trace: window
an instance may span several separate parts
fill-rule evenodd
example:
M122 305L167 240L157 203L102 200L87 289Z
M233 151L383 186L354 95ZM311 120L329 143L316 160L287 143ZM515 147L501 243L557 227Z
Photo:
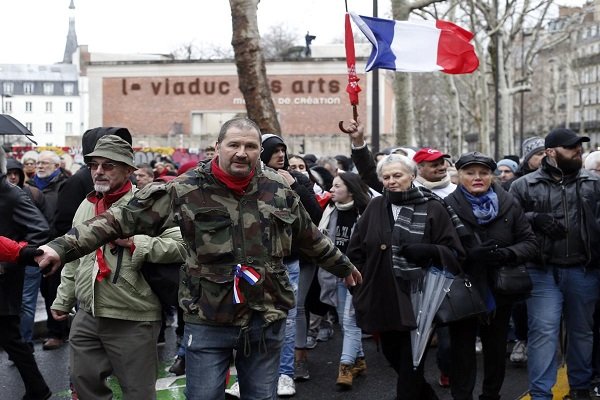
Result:
M46 122L45 125L45 129L46 127L45 132L48 133L52 133L52 122Z
M67 96L75 94L74 93L74 84L72 83L64 83L63 90L64 88L64 95L68 95Z
M32 102L30 101L26 101L25 104L25 111L28 112L32 112Z
M65 111L69 113L73 111L72 109L73 107L71 106L73 106L72 102L66 102L65 107Z
M49 101L45 103L45 108L47 113L51 113L52 111L52 102Z
M34 83L32 82L25 82L23 85L23 90L24 94L33 94L34 90Z
M5 101L2 108L2 111L7 114L11 114L12 112L12 101Z
M47 82L43 84L43 91L44 95L50 95L54 94L54 83L49 83Z
M3 85L2 90L3 88L2 94L6 95L10 95L14 93L14 83L12 82L3 82Z
M73 126L72 122L66 122L65 129L65 133L68 134L72 134L73 132Z
M25 122L25 127L30 131L32 131L33 127L33 124L30 122Z

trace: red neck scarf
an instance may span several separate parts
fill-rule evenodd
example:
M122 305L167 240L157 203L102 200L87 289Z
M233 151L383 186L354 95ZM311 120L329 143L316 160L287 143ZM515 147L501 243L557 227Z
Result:
M132 184L129 179L125 184L115 192L102 194L95 192L92 193L87 196L88 201L89 201L95 205L95 214L96 216L106 211L113 204L132 189ZM101 248L96 249L96 257L99 269L96 280L100 282L106 277L110 276L111 271L103 255Z
M220 182L224 183L227 187L229 189L237 195L242 196L245 192L250 182L255 175L255 171L253 169L246 177L239 177L233 176L224 171L219 167L218 162L218 157L215 157L211 163L211 171Z

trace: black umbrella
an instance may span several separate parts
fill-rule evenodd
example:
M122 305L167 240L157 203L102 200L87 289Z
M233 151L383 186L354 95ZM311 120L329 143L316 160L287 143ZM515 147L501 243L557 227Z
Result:
M0 135L23 135L29 140L36 145L38 144L32 139L33 133L28 130L25 126L16 119L9 115L5 114L0 114Z

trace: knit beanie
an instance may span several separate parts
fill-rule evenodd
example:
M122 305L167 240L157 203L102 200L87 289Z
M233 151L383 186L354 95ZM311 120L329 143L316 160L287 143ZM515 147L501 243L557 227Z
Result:
M518 168L518 164L514 161L509 159L502 159L497 163L497 167L504 166L508 167L514 173L516 172Z
M260 157L262 162L267 166L275 150L278 145L283 145L286 153L284 159L284 164L283 169L287 171L289 164L287 153L287 147L282 138L279 136L272 134L262 134L262 149Z
M521 164L526 165L530 158L536 153L540 151L545 149L545 145L544 138L538 137L531 137L524 140L522 144L522 154L523 160Z

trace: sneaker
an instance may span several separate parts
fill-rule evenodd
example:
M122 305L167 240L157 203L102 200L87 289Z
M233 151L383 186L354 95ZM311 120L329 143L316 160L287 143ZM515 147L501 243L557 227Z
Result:
M336 383L341 389L352 389L353 377L352 371L353 365L347 364L339 364L339 370L338 377Z
M328 326L324 327L321 327L317 335L317 339L315 339L319 342L325 342L329 340L333 335L333 328Z
M279 396L283 396L290 397L296 394L295 384L293 379L289 375L281 374L278 379L277 394Z
M443 373L440 373L440 376L438 382L439 386L443 388L446 388L450 387L450 381L449 376Z
M514 346L510 355L510 361L514 363L523 363L527 362L528 359L527 354L527 345L525 341L518 340Z
M364 357L358 357L355 362L355 363L352 368L352 373L353 377L357 377L357 376L366 374L367 366L366 361Z
M307 336L306 343L306 348L309 349L314 349L317 345L317 340L312 336Z
M592 398L593 397L600 397L600 384L596 384L592 389L590 394Z
M237 381L229 388L225 389L225 393L228 395L235 397L239 399L240 397L240 393L239 384Z
M296 360L294 364L294 379L297 381L305 381L310 379L307 360Z
M477 336L475 346L475 350L476 354L481 354L482 352L482 343L480 338L478 337Z

